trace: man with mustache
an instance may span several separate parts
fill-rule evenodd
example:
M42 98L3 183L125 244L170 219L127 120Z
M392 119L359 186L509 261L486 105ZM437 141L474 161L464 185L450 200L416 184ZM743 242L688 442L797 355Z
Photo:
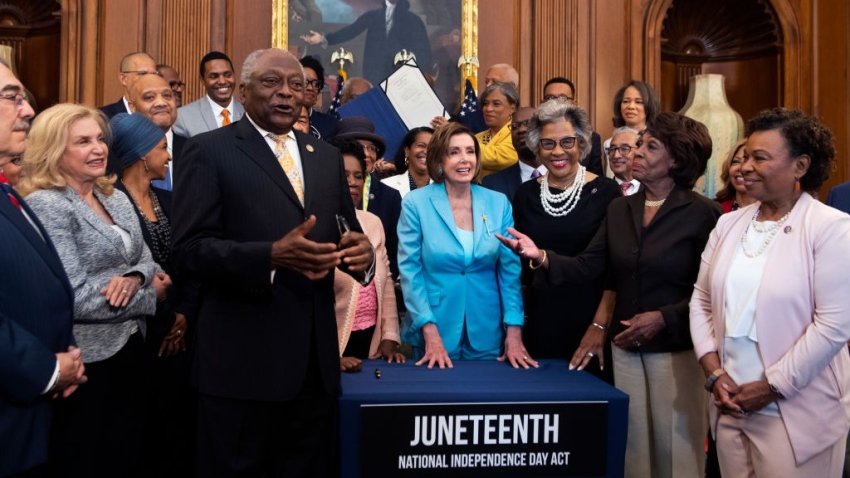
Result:
M239 120L244 113L243 105L233 98L236 84L236 79L232 62L226 54L218 51L213 51L206 54L200 62L200 77L205 87L206 95L195 101L178 109L178 117L173 129L176 133L187 138L228 125Z
M637 143L639 132L631 128L625 127L620 127L614 131L610 145L606 152L608 159L608 165L613 174L615 180L620 187L623 195L628 196L635 194L640 188L640 182L633 178L632 173L632 162L634 159L634 155L637 150Z
M193 276L202 283L198 314L196 374L200 394L198 404L198 476L237 477L336 476L335 411L340 390L339 349L334 307L333 270L335 266L367 285L374 273L374 251L356 219L339 151L313 136L292 129L302 109L306 78L301 64L290 52L274 48L252 52L243 64L240 88L246 112L240 122L188 140L182 166L177 169L174 202L173 258L179 272Z
M72 331L74 293L53 244L37 217L18 194L10 188L4 176L0 176L0 267L3 277L0 281L0 404L0 441L3 449L0 455L0 476L41 476L47 461L48 439L53 413L54 399L70 396L86 379L80 350L74 346ZM0 61L0 168L13 156L21 154L26 147L27 134L34 111L27 100L24 87L6 64Z
M521 107L514 113L511 128L512 143L518 154L519 161L513 165L503 170L485 177L482 181L482 185L490 189L504 193L512 201L515 192L522 183L546 173L545 167L541 165L535 153L529 149L526 143L526 138L529 122L534 113L535 109L531 107Z
M171 162L168 168L168 174L165 179L152 181L154 187L171 191L173 182L173 172L187 138L175 133L172 128L177 118L176 96L172 88L164 78L152 75L140 78L132 86L130 92L130 103L131 109L144 115L165 132Z

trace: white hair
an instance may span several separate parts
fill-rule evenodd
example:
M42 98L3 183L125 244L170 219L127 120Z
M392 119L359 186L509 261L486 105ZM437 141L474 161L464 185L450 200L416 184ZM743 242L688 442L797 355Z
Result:
M303 77L304 71L303 67L296 57L290 52L286 50L274 48L268 48L266 49L260 49L252 51L246 58L243 63L240 75L240 84L246 84L250 81L252 73L254 72L257 60L266 54L277 53L290 57L295 63L297 63Z

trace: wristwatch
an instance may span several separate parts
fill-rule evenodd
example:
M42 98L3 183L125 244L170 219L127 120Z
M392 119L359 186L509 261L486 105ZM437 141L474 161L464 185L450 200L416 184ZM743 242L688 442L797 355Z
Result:
M768 385L771 392L775 395L777 399L785 399L785 396L779 391L777 387L772 384L771 385L768 381Z
M721 368L718 368L711 373L707 378L705 382L704 386L707 391L711 393L714 385L719 378L727 372Z

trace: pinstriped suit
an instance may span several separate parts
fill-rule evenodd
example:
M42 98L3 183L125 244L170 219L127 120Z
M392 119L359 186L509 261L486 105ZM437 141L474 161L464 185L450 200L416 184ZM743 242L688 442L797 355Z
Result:
M29 223L4 195L0 200L0 301L0 440L3 450L0 454L0 476L23 471L46 462L48 438L53 409L50 399L40 394L48 384L54 371L57 352L64 352L72 342L72 321L73 299L72 290L59 258L47 233L33 211L16 195L36 227Z

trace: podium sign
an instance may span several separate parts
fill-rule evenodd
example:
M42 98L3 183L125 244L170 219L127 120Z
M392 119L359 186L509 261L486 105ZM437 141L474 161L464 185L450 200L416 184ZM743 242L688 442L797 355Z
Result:
M603 401L571 402L434 403L428 404L361 404L362 428L361 455L361 476L373 478L461 477L482 476L493 478L567 477L572 476L606 476L608 403Z

